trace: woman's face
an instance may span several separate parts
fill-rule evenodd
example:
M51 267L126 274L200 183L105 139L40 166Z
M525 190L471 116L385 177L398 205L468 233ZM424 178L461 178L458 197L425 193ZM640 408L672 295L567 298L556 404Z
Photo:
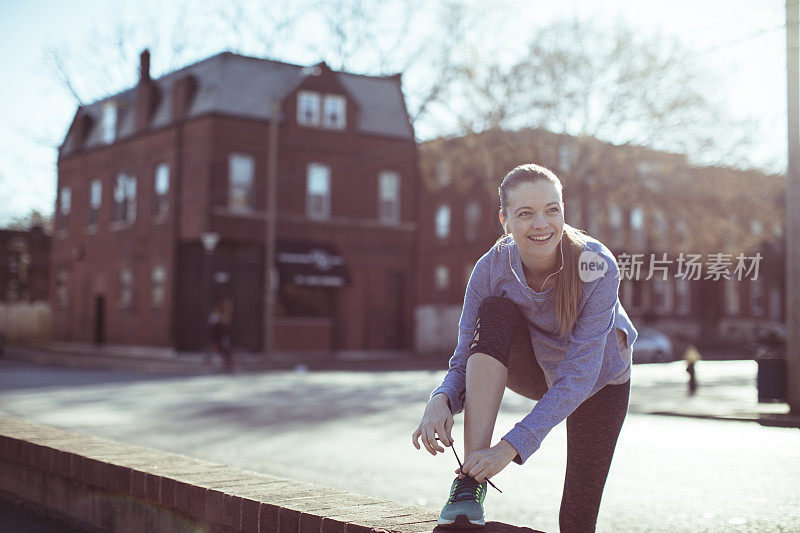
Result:
M506 211L508 216L507 220L503 221L501 211L501 221L507 223L507 230L511 233L521 252L524 256L547 258L555 255L563 232L564 222L563 202L561 201L557 187L548 180L538 180L534 182L524 182L511 189L508 194L509 204ZM543 241L534 239L541 236L550 237Z

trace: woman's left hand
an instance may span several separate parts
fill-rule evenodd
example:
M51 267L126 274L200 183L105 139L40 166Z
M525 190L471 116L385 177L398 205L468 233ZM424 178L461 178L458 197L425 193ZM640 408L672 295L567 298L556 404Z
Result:
M513 459L517 455L517 451L511 444L506 441L501 439L497 445L472 452L465 460L463 464L463 473L461 467L455 471L461 479L467 475L476 479L479 483L494 476L503 470Z

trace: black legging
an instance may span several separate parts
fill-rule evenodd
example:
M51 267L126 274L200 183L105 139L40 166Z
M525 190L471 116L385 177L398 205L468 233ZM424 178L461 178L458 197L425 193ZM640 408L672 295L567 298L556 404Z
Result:
M607 385L583 402L567 419L567 466L559 516L560 532L593 532L595 528L602 496L619 433L627 413L631 380L619 385ZM526 321L516 304L505 298L492 296L484 299L479 308L475 331L468 355L480 352L497 359L508 368L507 386L512 390L531 399L539 400L548 389L542 370L535 358Z

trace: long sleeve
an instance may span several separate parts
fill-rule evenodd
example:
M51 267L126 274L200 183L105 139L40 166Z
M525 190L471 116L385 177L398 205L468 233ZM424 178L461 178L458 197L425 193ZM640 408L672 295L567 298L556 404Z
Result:
M430 394L430 399L436 394L442 392L446 394L449 400L452 414L458 414L463 410L466 390L466 365L468 350L474 335L475 325L478 309L483 299L489 294L489 279L488 252L477 261L467 285L461 316L459 322L458 343L449 361L449 369L443 380L442 384Z
M519 454L512 460L521 465L539 448L543 440L553 427L568 417L588 396L597 381L603 362L603 356L607 337L614 327L616 306L620 279L618 267L612 259L606 258L609 268L603 277L590 283L594 283L569 337L564 359L558 364L555 379L550 388L536 404L533 409L502 438L514 446Z

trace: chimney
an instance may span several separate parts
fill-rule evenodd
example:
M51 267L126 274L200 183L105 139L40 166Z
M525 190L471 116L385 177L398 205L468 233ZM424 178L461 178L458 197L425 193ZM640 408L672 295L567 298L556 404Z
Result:
M150 74L150 54L148 49L144 49L140 56L140 83L145 82L151 81Z
M149 124L157 102L157 87L152 81L150 75L150 54L148 49L144 49L140 56L140 75L136 90L135 125L135 130L138 132L143 131Z

